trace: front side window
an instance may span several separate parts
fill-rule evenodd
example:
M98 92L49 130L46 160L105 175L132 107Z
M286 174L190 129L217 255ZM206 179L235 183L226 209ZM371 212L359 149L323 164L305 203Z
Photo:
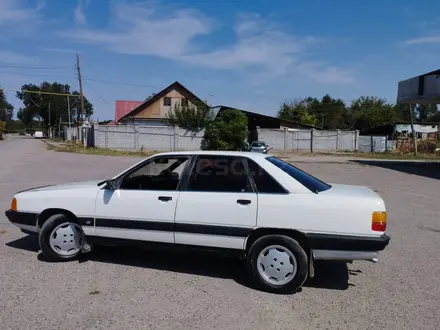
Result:
M270 156L265 159L281 169L314 193L318 193L327 190L331 188L331 186L320 180L307 173L292 165L276 157Z
M191 191L216 192L253 192L251 184L245 168L243 160L239 157L209 156L202 156L197 158L197 159L191 172L187 190Z
M177 190L178 185L185 167L189 161L189 157L172 157L168 158L163 157L154 159L138 169L124 177L120 185L120 189L127 190Z

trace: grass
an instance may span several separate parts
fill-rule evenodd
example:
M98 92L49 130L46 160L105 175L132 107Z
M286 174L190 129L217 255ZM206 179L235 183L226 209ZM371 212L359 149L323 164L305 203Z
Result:
M47 145L47 150L52 150L58 152L64 152L82 154L96 155L115 156L123 156L144 157L149 156L156 153L155 151L124 151L118 150L90 147L84 148L83 144L75 143L64 143L56 145L44 140L43 140Z

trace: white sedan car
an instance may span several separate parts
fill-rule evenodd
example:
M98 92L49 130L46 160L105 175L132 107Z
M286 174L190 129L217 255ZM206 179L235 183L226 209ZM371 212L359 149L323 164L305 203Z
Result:
M100 181L56 185L34 188L16 193L6 214L9 220L25 232L38 234L41 251L50 260L72 260L81 253L88 252L94 245L145 244L177 249L192 248L234 254L246 259L250 275L260 289L280 293L296 292L314 272L314 260L364 260L377 261L378 253L388 245L390 238L386 232L387 214L383 199L369 188L325 183L284 161L270 155L245 152L195 151L156 154L138 163L111 179Z

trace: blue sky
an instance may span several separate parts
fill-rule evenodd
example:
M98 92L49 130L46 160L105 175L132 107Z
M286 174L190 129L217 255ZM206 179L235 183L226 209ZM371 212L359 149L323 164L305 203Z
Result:
M179 1L79 0L0 0L0 86L6 90L9 101L19 108L21 103L13 96L23 83L39 83L45 80L67 83L78 90L74 64L76 53L80 55L84 81L84 94L95 106L95 118L101 120L114 118L114 100L141 100L177 80L212 105L223 104L271 115L275 115L282 100L312 96L321 97L326 93L349 102L361 95L373 95L386 98L391 102L396 101L397 81L440 68L440 2L435 0L419 2L402 0L372 0L363 2L343 0L184 0Z

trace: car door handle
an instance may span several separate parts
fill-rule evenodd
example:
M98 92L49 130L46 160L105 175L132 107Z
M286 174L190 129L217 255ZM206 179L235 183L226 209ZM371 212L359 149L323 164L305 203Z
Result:
M159 195L158 200L162 201L167 202L172 200L172 197L166 196L160 196Z
M238 199L237 202L238 204L245 205L251 204L251 201L249 200L242 199Z

